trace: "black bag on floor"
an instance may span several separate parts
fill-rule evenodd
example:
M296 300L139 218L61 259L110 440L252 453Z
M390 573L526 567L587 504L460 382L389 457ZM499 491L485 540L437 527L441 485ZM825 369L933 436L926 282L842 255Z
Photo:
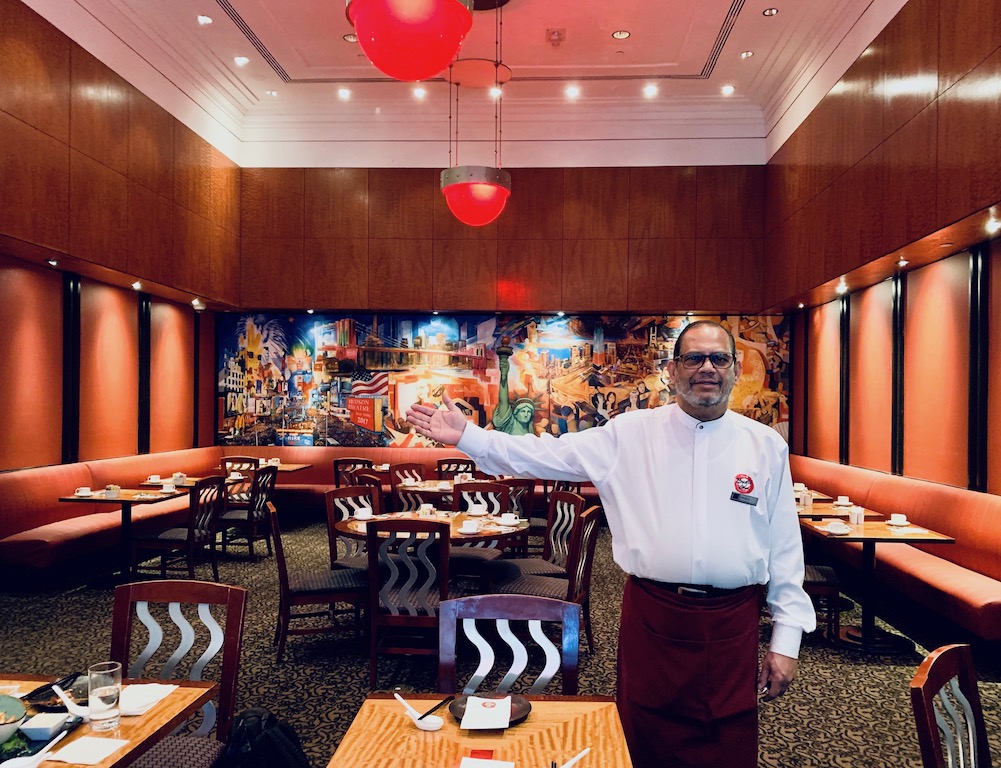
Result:
M292 727L264 708L251 708L240 713L234 720L224 751L216 764L216 768L313 768L301 746L300 740Z

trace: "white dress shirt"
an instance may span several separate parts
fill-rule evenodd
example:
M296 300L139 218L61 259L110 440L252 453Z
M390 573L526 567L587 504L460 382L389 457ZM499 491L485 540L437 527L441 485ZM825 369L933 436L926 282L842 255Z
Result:
M604 426L556 437L550 435L517 437L467 424L457 447L474 459L480 469L488 473L573 481L590 481L597 487L613 538L613 559L626 573L653 580L731 588L767 583L767 599L773 619L772 651L797 658L802 632L815 629L814 607L802 587L804 572L802 542L795 505L786 444L774 430L729 410L717 420L701 422L674 405L624 413ZM742 494L742 500L734 500L731 494Z

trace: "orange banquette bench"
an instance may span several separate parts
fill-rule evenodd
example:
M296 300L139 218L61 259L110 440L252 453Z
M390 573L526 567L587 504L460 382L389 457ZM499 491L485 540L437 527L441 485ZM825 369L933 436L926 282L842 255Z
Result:
M832 496L848 495L852 501L888 517L894 513L904 513L911 522L954 538L955 544L934 545L876 544L876 574L881 588L901 593L923 607L946 618L984 640L1001 641L1001 496L978 492L793 454L790 458L793 479ZM857 544L825 542L824 551L838 566L861 570L861 546Z

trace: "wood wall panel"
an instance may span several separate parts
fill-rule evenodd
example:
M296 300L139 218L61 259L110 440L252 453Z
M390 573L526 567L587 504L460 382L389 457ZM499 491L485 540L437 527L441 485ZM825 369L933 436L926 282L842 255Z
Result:
M437 171L430 169L369 169L369 205L368 234L369 238L392 239L429 239L433 237L434 205L434 195L439 194Z
M818 261L823 267L823 272L814 276L814 282L804 282L800 287L800 291L808 290L818 283L845 273L845 265L852 261L845 255L845 230L848 226L843 213L847 195L842 193L842 183L840 179L822 192L811 203L811 209L806 213L813 225L810 230L813 234L811 244Z
M69 245L69 147L46 134L4 113L0 113L0 175L4 188L16 193L4 195L4 201L0 208L0 233L60 251L66 251Z
M241 226L240 216L241 204L241 169L214 147L210 147L210 161L211 165L210 176L211 202L209 218L214 223L235 234L239 234Z
M760 238L739 239L700 239L695 242L695 271L694 275L695 293L692 305L703 311L712 311L724 314L743 312L755 314L764 305L762 301L762 277L764 273L763 242Z
M305 170L298 169L255 168L243 170L241 176L241 235L245 238L302 238L304 234L305 196Z
M1001 136L1001 102L997 85L1001 80L1001 48L940 96L938 103L938 195L937 216L939 222L950 223L1001 200Z
M544 240L499 240L497 248L497 309L501 311L553 311L563 306L562 291L562 264L563 242L559 239Z
M135 88L129 88L128 175L131 180L172 201L174 190L174 119L162 108Z
M563 298L563 309L567 311L612 311L627 305L628 265L628 241L624 239L612 240L565 240L564 245L562 290Z
M192 308L154 299L151 306L150 428L150 451L155 452L190 448L193 444L194 370L194 321Z
M64 35L18 0L0 0L0 18L4 19L0 27L0 110L64 143L69 142L70 90L70 41Z
M373 309L400 310L425 309L432 306L433 265L433 252L432 241L428 239L369 239L369 280L368 307Z
M840 437L839 432L840 386L840 301L833 301L809 311L807 320L808 346L807 364L810 372L808 384L807 429L807 452L810 456L837 462L839 458Z
M210 284L201 288L207 297L235 307L240 305L240 239L238 234L217 226L212 226L212 257L210 261Z
M884 138L883 125L884 101L882 91L882 78L884 54L880 40L868 47L843 76L839 84L841 92L839 99L843 110L834 136L839 142L832 144L842 150L838 156L838 165L846 169L851 168L875 149ZM832 137L825 132L818 136L818 142L830 142Z
M834 273L827 273L825 280L845 273L886 252L883 243L883 221L887 202L884 198L885 185L883 179L885 171L882 147L878 147L837 181L842 227L842 245L841 258Z
M697 182L697 238L735 238L762 237L764 232L764 171L762 166L730 166L726 167L699 167L696 172Z
M1001 17L995 4L981 0L940 0L938 22L939 42L939 90L944 91L966 75L1001 46Z
M888 137L909 121L938 96L938 36L925 34L931 20L937 20L941 0L909 0L881 34L883 57L884 135Z
M969 254L961 253L909 273L907 277L907 299L904 328L904 475L965 487L968 481L969 343Z
M151 191L137 182L131 181L128 186L127 219L127 254L126 271L135 276L167 284L172 284L173 242L174 235L173 204L170 200Z
M0 422L4 425L0 433L0 471L59 463L61 458L62 400L62 289L60 272L40 268L0 255L0 328L4 329L4 354L0 360L0 375L4 382L4 397L0 399ZM4 12L0 2L0 15Z
M851 294L850 301L849 371L849 459L851 464L887 472L891 471L892 365L892 281L885 281L865 290Z
M996 374L1001 358L1001 239L996 239L991 242L990 265L989 329L988 327L989 345L988 353L994 373L989 376L988 387L987 471L987 492L1001 495L1001 377Z
M327 309L355 309L368 307L369 294L369 263L368 252L369 242L367 238L344 239L324 238L308 238L305 242L305 276L304 300L306 308Z
M499 239L532 240L554 240L563 237L564 206L564 174L562 169L523 168L512 170L512 193L502 214L497 221L497 235Z
M213 226L205 219L176 204L173 207L173 256L169 263L170 279L167 284L196 295L208 285L211 278L210 258L213 251Z
M884 201L883 224L883 251L891 251L919 239L936 228L937 169L936 164L937 138L937 105L932 103L887 140L883 145L885 169L883 180L884 188L880 197Z
M663 239L692 238L696 237L696 167L645 167L629 169L629 239Z
M670 311L689 311L695 307L696 261L696 241L692 239L633 239L628 241L628 276L626 309L636 313L658 313Z
M435 240L433 249L433 308L444 311L479 310L493 312L497 306L497 240L484 241L468 240Z
M304 181L305 189L305 228L304 233L306 238L342 238L359 239L368 237L369 196L368 183L369 171L365 169L343 169L339 168L323 169L306 169Z
M246 296L252 296L255 302L252 306L264 308L303 308L305 275L304 266L304 241L298 238L253 238L243 237L241 241L241 261L240 284L241 300Z
M120 271L127 271L128 235L128 181L124 175L71 148L70 165L70 212L69 219L70 251L76 257Z
M71 50L71 101L70 144L72 148L80 151L121 174L128 172L129 124L129 87L121 77L75 43Z
M211 147L207 142L181 123L174 120L174 202L199 216L208 217L211 212Z
M625 168L565 168L564 173L564 222L563 235L568 241L594 239L604 240L623 239L628 238L628 206L622 203L628 199L629 181L629 170Z
M138 449L138 314L137 293L84 279L81 290L81 323L80 430L79 457L81 461L136 454Z

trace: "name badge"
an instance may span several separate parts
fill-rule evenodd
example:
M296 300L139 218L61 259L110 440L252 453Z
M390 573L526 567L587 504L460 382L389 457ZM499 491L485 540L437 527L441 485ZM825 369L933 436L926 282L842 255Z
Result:
M730 499L738 502L752 506L756 506L758 501L758 497L733 491L731 494Z

